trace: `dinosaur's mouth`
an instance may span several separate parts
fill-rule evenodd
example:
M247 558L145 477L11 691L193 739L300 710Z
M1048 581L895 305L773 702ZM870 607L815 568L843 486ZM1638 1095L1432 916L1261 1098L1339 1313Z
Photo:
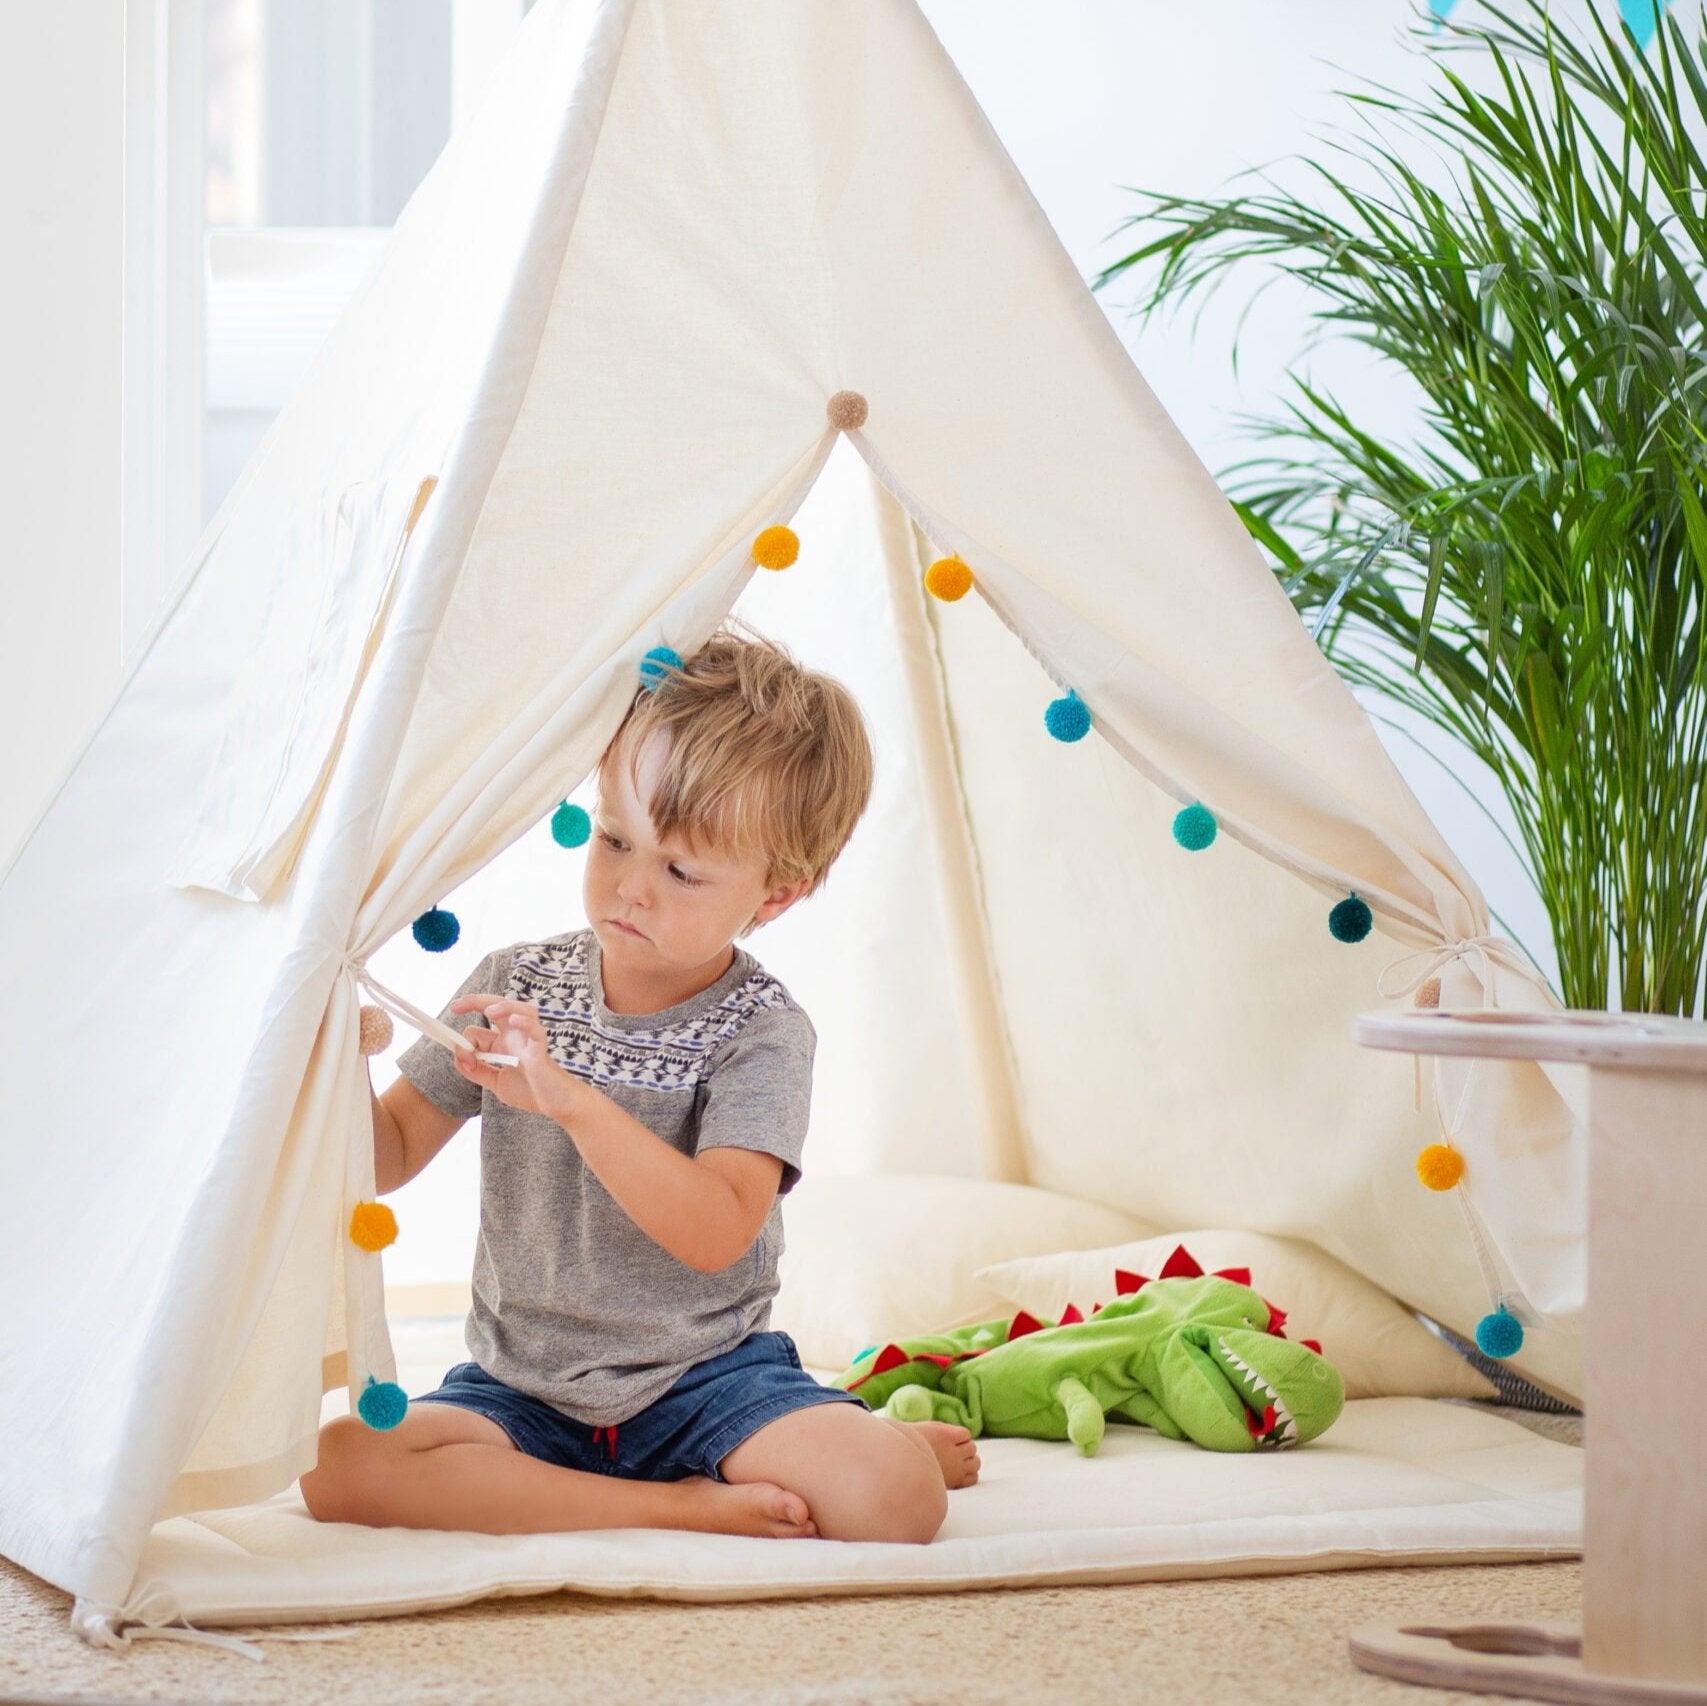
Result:
M1231 1348L1225 1339L1217 1339L1219 1357L1234 1377L1235 1386L1247 1412L1247 1426L1258 1446L1277 1449L1298 1444L1298 1432L1295 1420L1275 1390Z

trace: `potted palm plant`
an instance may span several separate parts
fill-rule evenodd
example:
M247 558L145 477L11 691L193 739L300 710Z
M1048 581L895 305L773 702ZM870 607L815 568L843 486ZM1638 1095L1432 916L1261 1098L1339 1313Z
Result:
M1403 443L1374 436L1328 392L1302 377L1276 412L1250 422L1259 452L1224 471L1220 480L1328 655L1351 682L1425 717L1483 763L1511 807L1525 865L1549 912L1566 1006L1700 1015L1707 944L1707 167L1707 29L1667 18L1646 52L1604 0L1571 6L1571 33L1541 0L1481 7L1474 22L1419 18L1413 38L1429 61L1422 98L1374 85L1340 94L1362 120L1354 140L1330 145L1348 164L1307 163L1297 191L1263 171L1257 191L1212 200L1138 191L1143 206L1124 224L1142 239L1094 281L1138 280L1144 318L1249 270L1301 280L1311 305L1307 346L1354 338L1418 395L1415 431ZM1475 86L1453 68L1453 52L1480 57Z

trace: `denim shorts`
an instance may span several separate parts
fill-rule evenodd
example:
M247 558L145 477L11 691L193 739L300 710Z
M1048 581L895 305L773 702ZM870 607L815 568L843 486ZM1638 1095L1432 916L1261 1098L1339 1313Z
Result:
M511 1388L471 1361L450 1368L438 1389L411 1401L455 1404L498 1423L521 1452L554 1465L642 1480L671 1481L698 1474L721 1481L720 1461L760 1428L784 1415L823 1402L850 1401L864 1405L857 1395L821 1383L803 1371L794 1342L785 1332L763 1331L752 1334L730 1351L690 1367L660 1399L618 1426L595 1428L568 1417L544 1401Z

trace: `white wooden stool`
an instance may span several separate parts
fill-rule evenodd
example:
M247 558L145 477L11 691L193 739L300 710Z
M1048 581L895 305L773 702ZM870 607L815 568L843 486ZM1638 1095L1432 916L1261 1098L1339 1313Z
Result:
M1707 1023L1621 1013L1513 1014L1494 1010L1361 1015L1353 1027L1357 1043L1400 1052L1583 1062L1589 1067L1589 1244L1585 1345L1585 1509L1582 1626L1456 1620L1359 1629L1349 1638L1352 1660L1366 1670L1428 1685L1610 1706L1631 1702L1707 1703Z

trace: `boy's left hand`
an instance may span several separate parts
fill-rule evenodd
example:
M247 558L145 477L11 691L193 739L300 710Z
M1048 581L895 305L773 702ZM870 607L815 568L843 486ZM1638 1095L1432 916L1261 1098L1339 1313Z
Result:
M551 1059L537 1006L504 999L491 994L471 994L452 1001L451 1012L481 1011L492 1029L470 1026L463 1034L473 1052L458 1049L452 1056L459 1073L509 1106L564 1122L572 1105L579 1082ZM479 1058L486 1053L505 1053L515 1056L520 1064L512 1068L489 1065Z

